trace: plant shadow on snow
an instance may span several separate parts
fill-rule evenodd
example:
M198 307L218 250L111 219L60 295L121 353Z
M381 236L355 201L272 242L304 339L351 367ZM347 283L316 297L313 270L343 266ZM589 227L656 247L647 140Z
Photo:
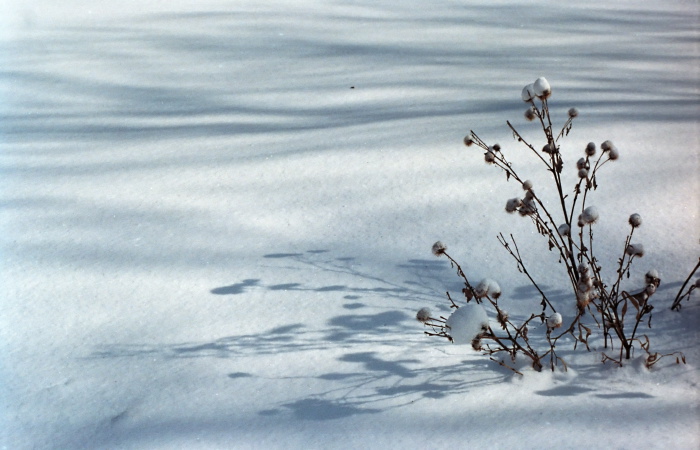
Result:
M347 354L338 358L339 362L350 363L356 366L356 370L345 372L331 372L309 378L317 383L326 382L331 386L329 389L258 412L263 416L274 416L289 411L299 420L332 420L358 414L380 413L386 410L408 406L420 400L441 399L451 395L463 394L481 386L502 382L512 375L506 372L482 370L484 365L476 361L465 360L455 364L427 367L415 359L389 360L374 352L359 352ZM473 371L471 377L464 377L464 371Z
M427 300L440 302L445 294L435 287L442 286L451 276L449 265L445 261L417 259L395 265L400 273L408 274L406 282L392 282L364 268L354 257L335 257L328 251L313 250L305 253L279 253L264 255L265 260L274 261L278 269L282 266L298 271L324 271L339 275L348 283L314 287L311 283L266 283L260 279L249 279L211 289L212 295L239 297L257 290L328 293L342 298L342 303L335 306L347 311L324 319L322 324L308 323L291 323L252 333L227 336L207 342L189 342L155 345L112 345L94 352L92 358L131 358L145 357L155 361L167 359L214 358L239 362L249 358L269 356L304 358L307 353L333 351L337 370L301 377L313 380L319 391L290 401L286 401L260 412L263 417L287 412L301 420L323 420L338 419L357 414L378 413L388 408L408 405L420 399L435 399L466 392L476 386L499 382L510 377L511 373L478 358L454 363L454 358L450 358L451 364L426 367L425 362L416 357L405 357L404 345L434 347L432 343L423 339L421 325L412 317L417 305ZM225 374L234 383L256 381L263 383L280 382L296 377L257 375L246 368ZM373 306L371 301L360 301L366 297L374 297L398 304L396 309L387 310L385 304ZM466 380L461 375L466 369L477 372ZM366 351L374 346L380 347L382 351ZM342 349L342 355L337 355L336 349Z
M209 342L190 342L160 345L116 345L101 349L93 354L94 358L145 357L154 359L213 358L232 360L246 369L226 373L231 383L254 383L258 386L300 379L308 380L315 392L280 401L258 412L262 418L288 414L298 420L309 421L335 420L361 414L376 414L391 408L404 407L416 402L463 394L478 388L503 382L518 376L468 348L422 339L422 329L412 314L426 302L444 303L444 293L441 289L453 275L448 263L442 260L413 260L395 265L393 274L400 273L407 281L399 282L384 279L377 273L366 268L355 257L336 257L329 250L312 250L302 253L276 253L264 255L264 260L272 262L276 273L304 274L326 272L320 279L327 280L332 273L341 283L315 287L311 281L266 283L264 279L246 279L236 283L211 289L210 294L237 298L259 291L330 294L342 300L334 306L342 308L345 312L327 317L321 323L305 322L290 323L250 333L226 336ZM614 400L640 400L654 398L650 394L622 388L602 391L595 386L615 372L601 369L599 349L589 352L564 348L558 352L575 370L575 374L533 393L546 397L564 397L585 396ZM335 368L331 371L313 374L263 374L250 371L245 365L246 358L262 357L303 359L315 352L334 352ZM513 288L512 298L519 302L530 298L537 302L537 292L527 284ZM546 289L550 298L564 305L568 298L565 292ZM431 351L446 355L437 358L406 357L408 345L412 356ZM662 321L663 330L685 329ZM683 316L663 314L667 320L683 320ZM533 337L533 343L544 346L544 338ZM372 297L389 302L373 302ZM393 302L397 308L386 310Z
M288 376L252 373L246 369L226 374L232 383L283 383L290 379L307 378L316 389L314 393L283 401L259 412L262 417L290 414L297 420L316 421L340 419L359 414L375 414L391 408L408 406L417 401L443 398L468 392L479 387L499 383L515 377L511 371L495 364L468 348L459 349L443 343L451 351L468 354L468 359L457 355L447 356L448 363L430 363L417 357L406 357L406 345L420 347L415 354L426 351L444 352L430 340L422 340L422 328L413 315L418 306L428 302L440 305L444 302L443 286L449 285L453 275L448 263L437 259L415 259L396 264L394 274L399 273L405 281L400 282L384 279L377 273L364 267L356 258L345 256L337 257L329 250L312 250L302 253L274 253L264 255L264 260L272 263L277 274L286 270L294 276L300 272L309 281L299 282L268 283L261 279L246 279L236 283L211 289L210 294L236 298L259 291L331 294L342 300L339 305L345 312L325 318L321 324L302 322L286 324L252 333L227 336L208 342L196 342L151 346L114 346L96 353L95 357L214 358L245 362L245 358L261 356L305 358L305 354L343 349L343 354L334 356L338 368L321 374ZM544 396L592 395L590 387L573 384L537 392ZM331 274L342 283L315 286L308 278L308 273L324 273L319 279L327 280ZM514 289L514 299L520 301L538 296L528 285ZM396 303L395 309L387 310L387 306ZM553 298L565 295L554 291ZM381 350L367 351L377 345Z

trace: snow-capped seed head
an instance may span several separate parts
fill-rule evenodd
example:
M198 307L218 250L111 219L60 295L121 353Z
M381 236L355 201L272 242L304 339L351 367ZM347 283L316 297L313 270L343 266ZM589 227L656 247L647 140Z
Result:
M629 216L629 223L633 228L637 228L638 227L642 224L642 220L640 215L636 213Z
M574 118L578 116L579 112L578 112L577 108L570 108L568 111L568 115L570 118Z
M534 199L535 195L534 191L531 189L530 189L526 191L523 201L526 202L530 202Z
M536 204L532 198L528 198L526 197L523 201L522 205L518 211L519 212L521 216L527 216L535 213L537 210Z
M586 291L588 292L577 292L577 305L581 311L582 310L585 309L589 304L591 300L591 291Z
M529 102L536 96L535 93L534 84L529 84L523 88L521 95L523 101L525 102Z
M465 146L469 147L469 146L473 145L474 141L471 135L467 135L469 136L465 136L463 141L465 145Z
M644 255L644 248L642 244L629 244L626 249L625 251L628 255L632 256L641 257Z
M592 224L596 222L599 218L599 214L597 208L593 206L591 206L584 209L581 215L582 221L586 224Z
M560 313L555 313L553 314L547 318L547 327L550 329L558 328L562 326L563 321L562 317Z
M588 177L588 170L584 168L583 168L578 171L578 177L584 179Z
M609 140L605 140L601 145L601 149L605 152L610 150L615 145Z
M416 319L420 322L424 323L428 321L431 317L431 312L429 308L424 307L419 310L416 315Z
M576 165L579 170L588 168L587 167L587 163L586 158L581 157L577 162Z
M433 244L432 248L432 252L435 256L439 256L445 253L446 249L447 249L446 245L441 242L442 241L438 241Z
M484 308L480 305L473 302L464 305L455 310L448 318L445 324L448 333L455 344L470 344L483 333L489 329L489 322L487 314Z
M577 288L579 292L583 293L591 291L591 290L593 286L593 280L589 277L582 277L577 284Z
M488 295L490 286L490 280L488 279L484 279L479 282L479 284L475 287L474 292L475 293L477 298L482 298Z
M507 322L509 318L509 314L505 311L500 309L497 312L497 318L496 318L499 324L505 329L507 326Z
M586 224L583 220L583 215L581 214L579 214L577 221L577 225L578 227L582 227Z
M585 151L586 155L591 156L595 155L596 151L596 147L595 143L591 142L589 142L586 147Z
M583 263L582 263L578 265L577 269L580 274L584 274L588 273L589 269L589 267L587 264Z
M522 186L523 190L527 191L533 188L533 183L531 180L527 180L523 182Z
M619 159L619 150L615 147L613 146L609 151L608 156L610 160L615 160Z
M660 283L660 277L658 271L655 269L650 269L645 275L645 280L646 284L654 284L658 286Z
M501 150L501 146L497 143L493 145L492 148L493 151L498 152Z
M569 225L565 223L566 224L563 224L558 227L558 231L561 236L569 236L571 231Z
M506 212L511 213L515 212L522 204L522 200L518 198L512 198L507 201L506 206L505 208Z
M535 112L532 108L530 108L525 111L524 116L528 121L533 121L537 116Z
M496 300L501 294L501 289L499 284L495 281L491 279L485 278L479 282L479 284L473 289L478 299L488 295Z
M644 292L649 296L653 295L655 292L657 288L658 287L654 284L648 284L645 288Z
M501 289L499 284L494 280L489 280L489 288L488 292L489 296L493 298L494 300L498 299L501 295Z
M484 159L486 163L490 164L494 163L495 159L495 155L492 150L488 150L484 155Z
M551 88L549 83L544 77L540 77L534 82L533 86L535 94L538 98L543 99L548 98L551 94Z

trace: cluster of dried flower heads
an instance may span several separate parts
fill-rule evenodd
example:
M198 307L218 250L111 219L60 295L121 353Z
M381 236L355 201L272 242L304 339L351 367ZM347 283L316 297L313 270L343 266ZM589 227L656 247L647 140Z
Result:
M570 282L576 307L567 323L527 269L514 237L506 238L502 233L498 235L499 242L516 261L517 269L526 276L541 296L541 311L516 325L499 303L501 289L497 282L487 278L475 285L471 284L462 268L447 252L447 247L441 242L436 242L431 250L435 256L446 256L464 282L463 294L467 303L457 304L447 292L447 297L455 311L448 317L433 317L426 307L418 312L417 319L432 330L425 334L471 344L474 349L484 352L498 363L520 373L507 362L508 357L513 362L518 355L529 357L535 369L541 370L547 358L552 371L559 364L567 365L556 352L556 344L564 336L573 337L574 348L580 343L590 350L589 339L595 326L602 331L604 351L602 360L621 364L632 357L635 344L645 352L647 366L652 367L663 355L651 352L648 337L638 335L639 325L647 320L650 327L652 309L649 300L661 283L657 270L648 271L641 291L631 294L621 288L622 279L630 277L630 269L635 260L644 256L644 245L630 242L635 232L642 224L642 217L636 213L629 216L630 229L612 283L605 283L601 263L593 251L594 227L600 216L598 209L588 203L590 194L597 189L598 172L608 163L620 159L619 149L608 139L600 144L600 152L593 141L587 144L576 164L576 176L572 196L564 186L564 162L559 140L568 135L579 112L576 108L569 108L565 122L558 134L554 133L548 100L552 97L552 87L542 76L522 89L522 98L529 106L525 113L525 119L539 122L546 141L540 150L526 140L510 122L506 122L516 141L527 147L551 174L559 201L555 209L547 205L535 191L533 182L520 176L499 144L488 145L473 131L463 139L467 147L476 146L484 150L484 162L502 169L508 181L514 179L523 188L524 196L507 199L504 210L531 219L538 233L546 240L550 251L556 251ZM539 350L532 345L528 327L534 319L546 325L546 348ZM483 305L494 311L500 330L495 331L490 327ZM617 346L620 353L616 356L607 355ZM684 356L677 351L677 362L684 361Z

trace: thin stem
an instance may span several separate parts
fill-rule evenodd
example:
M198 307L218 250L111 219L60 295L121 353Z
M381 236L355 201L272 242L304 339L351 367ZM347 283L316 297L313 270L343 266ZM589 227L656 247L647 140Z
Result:
M685 281L678 292L674 301L671 307L672 310L676 310L679 309L681 301L686 296L681 296L681 294L685 288L689 281L693 276L700 266L700 259L699 257L698 262Z

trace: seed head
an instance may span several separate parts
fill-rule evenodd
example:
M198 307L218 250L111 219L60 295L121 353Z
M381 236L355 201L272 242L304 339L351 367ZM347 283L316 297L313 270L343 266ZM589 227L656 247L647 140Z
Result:
M501 146L497 143L492 146L493 151L498 152L501 150Z
M577 284L577 288L579 292L584 293L591 291L591 290L593 286L593 282L591 278L589 277L584 277L586 278L581 278Z
M495 300L496 300L500 297L502 292L499 284L494 280L489 280L489 295Z
M655 269L650 269L645 275L645 280L646 284L655 284L657 287L660 283L660 279L658 271Z
M489 295L495 299L499 298L501 294L501 289L499 285L496 281L486 278L481 280L474 290L477 298L481 298Z
M524 198L523 203L518 211L521 215L522 216L527 216L533 214L537 211L536 205L533 199L531 198ZM532 191L527 191L530 192Z
M495 159L495 155L491 149L489 149L484 155L485 162L489 164L493 164L496 158Z
M547 318L547 327L550 329L558 328L562 326L563 321L562 317L560 313L554 313L554 314Z
M522 200L518 198L512 198L507 201L506 206L505 208L506 212L511 213L515 212L522 204Z
M633 228L637 228L638 227L642 224L642 220L640 215L636 213L629 216L629 223Z
M655 292L657 288L658 287L654 284L648 284L645 288L644 292L649 296L653 295Z
M589 292L577 292L577 303L579 310L583 310L587 307L591 300L591 291L587 291Z
M533 185L532 181L530 180L526 180L522 185L523 190L528 191L532 189Z
M549 144L545 144L542 149L542 152L550 154L555 152Z
M583 168L578 171L578 177L584 179L588 177L588 170L584 168Z
M601 144L601 148L604 152L608 151L614 146L612 142L610 140L606 140Z
M506 329L507 325L507 321L509 318L509 314L505 311L499 309L497 313L497 320L499 324L504 328L502 329Z
M570 118L574 118L578 116L579 113L577 109L575 108L570 108L568 111L568 115Z
M444 244L440 241L438 241L433 244L432 248L432 252L434 255L439 257L440 255L444 254L447 248L445 244Z
M463 141L465 145L465 146L469 147L469 146L473 145L474 141L471 135L467 135L469 136L465 136Z
M585 208L581 216L582 221L586 224L592 224L596 222L599 218L599 214L597 208L593 206Z
M559 234L563 236L569 236L570 234L570 226L566 223L559 226L558 229Z
M582 157L582 158L579 159L576 164L577 165L577 169L581 170L582 169L586 169L588 165L586 160L587 159Z
M420 322L425 323L431 318L431 312L429 308L424 307L419 310L416 315L416 319Z
M533 121L537 116L535 112L532 108L530 108L525 111L524 116L528 121Z
M609 151L609 155L608 155L610 160L615 160L619 159L619 150L615 147L613 146Z
M641 257L644 255L644 248L642 244L629 244L626 249L625 251L628 255L632 256Z
M585 151L586 155L590 156L594 156L596 152L596 147L595 143L591 142L589 142L586 147Z
M550 96L552 91L549 83L544 77L540 77L534 82L533 86L535 95L539 98L544 100Z
M530 102L535 97L535 93L534 84L529 84L523 88L521 96L522 96L522 100L525 102Z

